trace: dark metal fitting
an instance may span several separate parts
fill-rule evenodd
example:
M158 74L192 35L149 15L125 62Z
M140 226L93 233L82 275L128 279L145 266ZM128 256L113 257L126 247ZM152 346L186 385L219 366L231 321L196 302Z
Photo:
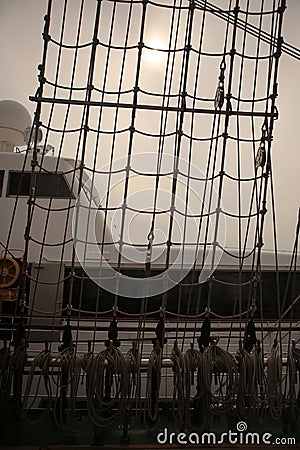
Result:
M43 84L46 82L46 78L44 76L40 75L38 77L38 81Z
M226 69L226 63L224 58L221 62L220 67L220 69L223 73Z
M267 213L267 209L265 208L264 208L259 211L261 215L265 215Z
M284 12L286 8L286 4L285 0L283 0L282 4L279 6L277 11L281 14L284 13Z
M263 241L261 239L257 244L257 248L262 248L264 245Z
M47 33L46 35L46 33L42 33L42 36L45 42L49 42L51 40L51 36Z

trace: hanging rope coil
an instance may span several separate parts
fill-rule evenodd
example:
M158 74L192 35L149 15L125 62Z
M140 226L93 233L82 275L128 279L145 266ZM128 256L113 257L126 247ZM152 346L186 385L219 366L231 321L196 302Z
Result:
M147 416L152 422L156 421L158 417L159 399L159 394L161 379L162 355L162 350L157 341L153 350L150 355L148 365L147 378L146 399L146 403L145 412Z
M71 430L74 426L78 427L79 423L77 419L76 404L81 375L82 363L83 358L86 355L78 356L74 354L74 358L72 360L69 368L70 380L70 388L69 411L69 422L68 426Z
M252 367L251 386L250 390L251 394L250 406L252 411L254 415L260 414L265 408L267 404L267 393L266 376L264 368L264 363L262 350L260 346L260 342L261 341L257 340L257 344L254 350L250 355L252 362Z
M86 373L89 362L91 361L94 356L92 349L91 342L89 339L88 344L88 352L83 354L81 357L81 368L83 372L82 375L82 379L81 384L85 383L84 382L84 376L86 376Z
M275 419L279 419L282 414L282 396L281 392L282 374L282 361L280 355L280 347L275 339L275 341L271 348L270 354L267 361L267 386L268 400L271 416Z
M12 371L10 363L10 351L7 345L5 339L3 346L0 351L0 414L7 414L9 406L12 378Z
M22 381L24 370L25 365L27 360L27 349L26 351L27 346L24 338L22 338L20 344L16 347L9 360L10 366L13 372L13 399L18 409L21 409L22 393Z
M55 421L58 426L67 426L71 411L71 403L72 402L68 403L67 393L71 385L71 396L74 395L74 381L76 384L76 377L78 365L75 348L72 345L66 348L61 349L65 344L60 345L61 351L56 360L56 364L57 364L59 368L58 373L58 381L56 382L57 388L56 399L54 405L54 417ZM75 382L73 378L75 374Z
M41 380L43 378L45 388L48 400L48 405L51 398L51 387L49 375L49 367L51 359L51 354L49 350L44 350L35 357L31 365L27 379L23 401L23 410L25 414L26 419L28 420L27 413L33 406L38 397ZM28 405L29 398L31 393L35 373L37 369L40 369L40 376L37 383L33 397L30 402L30 405Z
M250 354L242 347L241 341L237 357L238 363L239 378L238 379L237 402L237 409L238 415L240 419L246 419L246 409L249 405L250 398L252 393L252 385L253 365L253 361Z
M288 400L288 409L291 422L296 423L297 419L296 410L297 412L297 404L298 402L296 390L297 378L297 372L300 368L300 350L295 348L295 342L293 342L292 347L288 354L288 368L289 386L289 390L287 398Z
M195 374L196 376L196 398L200 398L204 395L203 384L203 356L199 351L195 349L192 343L191 344L190 349L187 350L184 356L184 381L185 403L185 422L188 429L199 429L194 424L191 417L191 410L192 388L195 384Z
M184 382L183 384L184 376L184 358L181 351L178 347L177 341L174 342L174 347L171 353L170 358L173 363L173 397L173 401L172 405L173 413L174 418L177 418L178 425L180 429L183 429L184 423Z
M90 418L95 425L101 427L108 427L121 418L125 413L127 405L128 387L128 374L126 361L122 353L116 348L111 345L108 349L104 350L97 355L90 359L86 371L86 388L88 407L88 413Z
M208 396L208 406L210 411L214 414L224 413L230 410L234 402L234 398L237 384L237 376L238 374L236 361L230 353L217 346L216 341L213 341L213 344L206 348L203 353L203 379L204 389ZM214 392L212 388L212 383L213 377L217 388Z

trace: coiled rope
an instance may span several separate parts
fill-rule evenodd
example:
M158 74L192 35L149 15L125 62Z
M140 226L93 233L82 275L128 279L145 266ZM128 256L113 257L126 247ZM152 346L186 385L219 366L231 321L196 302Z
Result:
M199 351L195 349L191 342L191 347L186 352L184 356L184 380L185 402L185 422L188 429L199 429L193 423L191 416L191 407L192 387L195 383L195 373L197 378L196 393L196 398L199 399L204 395L203 384L203 356Z
M90 359L87 366L86 373L86 388L88 407L88 413L91 420L95 425L103 428L110 426L124 415L127 407L128 387L128 374L126 361L120 350L112 346L111 342L109 347Z
M43 379L46 392L48 400L48 407L50 406L51 392L51 388L49 374L49 367L51 359L51 355L50 350L46 349L39 353L34 359L31 365L27 379L23 401L23 409L24 415L27 421L34 422L38 421L29 420L28 416L28 412L33 406L38 397L42 377ZM28 403L31 392L34 376L37 369L40 369L40 374L35 390L33 397L29 406Z
M280 355L280 347L278 344L277 340L275 340L271 348L270 354L267 361L267 384L268 388L267 390L269 407L272 418L277 419L281 418L282 412L282 396L281 392L282 374L282 363Z
M297 421L297 402L298 404L296 391L297 377L297 371L300 367L300 350L295 348L295 342L293 342L290 350L288 354L288 367L289 385L288 400L288 404L289 418L291 422L296 423Z
M237 357L238 362L239 376L238 380L237 403L237 411L239 419L246 419L246 409L249 404L252 392L253 361L250 354L243 347L241 341L240 344Z
M203 355L203 379L204 389L207 394L208 407L211 413L216 414L224 413L229 411L233 405L237 384L238 371L236 362L232 355L218 346L214 339L213 343L204 350ZM214 392L212 386L212 385L213 374L217 388Z
M173 349L171 353L170 358L173 363L173 399L172 405L173 415L174 419L177 419L179 429L183 429L184 425L184 385L183 381L184 375L184 358L178 346L177 340L176 342L175 340Z
M4 345L2 349L1 347L0 354L0 414L7 414L9 406L10 395L12 379L12 372L10 364L10 351L8 346L7 348L6 340L4 340Z
M90 342L89 344L89 351L81 355L77 355L74 347L70 346L61 351L56 360L56 362L59 368L58 375L58 381L54 381L57 387L56 399L54 405L54 418L56 423L59 427L68 428L69 430L78 431L81 425L77 417L76 401L77 401L80 379L82 379L81 384L83 384L85 375L89 362L92 358L93 354L90 350ZM71 392L68 399L68 389Z
M20 341L20 345L16 346L14 351L10 357L9 363L11 368L13 372L13 400L15 401L17 409L21 408L22 388L22 380L24 369L27 359L27 347L25 339L21 337Z
M159 402L159 394L161 379L162 355L162 350L160 346L158 341L156 341L155 346L150 355L148 365L147 379L146 398L145 415L145 419L148 418L153 422L157 420L158 416Z
M264 366L263 354L262 350L260 346L260 342L261 341L257 340L257 344L250 356L252 363L252 369L253 371L251 375L251 389L250 387L251 394L250 405L252 413L256 416L262 413L267 405L267 381Z

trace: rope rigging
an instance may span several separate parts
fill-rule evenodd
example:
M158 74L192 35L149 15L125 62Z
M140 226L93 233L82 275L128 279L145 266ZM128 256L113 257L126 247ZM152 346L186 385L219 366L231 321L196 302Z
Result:
M37 103L33 127L45 129L45 145L53 138L59 144L56 159L38 152L36 133L24 156L23 175L31 162L21 273L14 278L19 293L16 302L0 300L0 318L10 315L11 321L3 327L5 333L15 332L0 350L0 415L13 404L29 422L40 397L45 399L58 427L76 432L83 428L78 416L79 402L84 400L89 421L101 430L121 425L126 440L130 415L143 419L149 429L160 424L161 399L166 400L179 430L209 430L211 418L222 414L244 420L269 415L276 420L282 418L287 408L295 424L299 413L299 395L296 391L300 357L295 343L290 345L292 330L297 330L298 286L297 237L284 294L281 287L285 279L279 272L272 166L272 146L274 126L278 113L276 105L279 60L282 51L299 60L299 51L281 40L284 0L270 12L261 1L259 11L250 11L251 1L228 0L226 11L204 0L161 2L96 2L89 32L82 36L86 18L83 0L78 3L73 44L67 40L68 2L64 0L60 21L54 28L52 4L49 0L43 35L44 45L37 92L31 99ZM266 215L270 198L275 249L275 280L270 291L263 265L263 251ZM181 249L187 252L191 246L195 252L190 271L171 289L151 296L148 287L155 276L167 272L164 282L174 281L173 261L179 273L185 268L184 256L175 260ZM70 190L70 198L37 197L38 175L43 172L62 175ZM156 10L167 18L168 43L158 47L149 40L152 16ZM74 244L82 244L84 260L94 265L100 279L116 280L116 289L109 291L93 280L80 264ZM143 277L145 296L137 299L123 296L121 276ZM216 33L222 51L211 51L206 41L211 15L226 22L223 35ZM5 269L8 257L15 262L10 243L14 227L11 223L0 262L2 295L8 281ZM76 204L84 185L88 202L83 207L88 227L78 234L80 214ZM200 271L215 267L219 250L224 253L219 270L202 282ZM233 245L225 246L219 235L224 218ZM94 243L90 225L95 211L99 214L95 233L96 247L101 252L94 257ZM96 185L96 174L104 181L99 193L88 191L86 178ZM156 54L163 58L156 73L147 60L147 55ZM31 357L30 341L46 344ZM14 223L17 206L24 198L19 187L12 216ZM87 76L77 74L85 51ZM101 272L106 263L111 263L116 274L111 276ZM137 185L142 193L142 202L131 200ZM137 261L131 260L125 249L135 250L141 258ZM145 159L143 167L134 159L142 151ZM45 65L55 48L55 63ZM189 233L189 222L196 222L196 232ZM268 354L266 340L276 338ZM67 164L68 151L72 152L73 163ZM151 185L151 201L147 197L147 187ZM120 10L122 14L122 45L120 30ZM169 199L164 203L161 196L165 191ZM251 15L256 18L257 27L251 24ZM59 227L53 220L60 215ZM282 332L282 327L289 333L288 339ZM94 198L99 194L99 202L94 205ZM66 51L69 69L65 67ZM117 258L110 257L116 249ZM267 23L269 32L262 30Z

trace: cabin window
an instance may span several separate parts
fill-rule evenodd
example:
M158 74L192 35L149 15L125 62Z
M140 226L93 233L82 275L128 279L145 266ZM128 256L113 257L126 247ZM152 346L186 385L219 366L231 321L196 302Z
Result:
M73 195L63 175L58 173L36 173L36 197L52 198L72 198ZM9 176L7 194L9 196L14 196L18 195L23 196L29 196L31 172L24 172L10 171Z
M3 181L4 177L4 170L1 170L0 173L0 197L2 194Z

